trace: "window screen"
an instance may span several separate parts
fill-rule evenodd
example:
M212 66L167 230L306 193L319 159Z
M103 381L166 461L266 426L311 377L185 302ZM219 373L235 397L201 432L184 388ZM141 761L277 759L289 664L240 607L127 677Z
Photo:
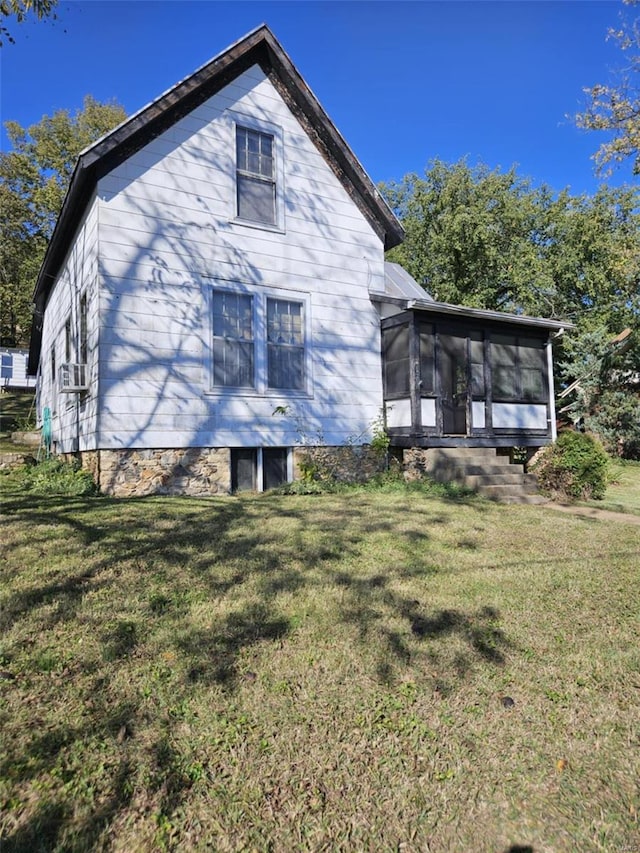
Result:
M410 370L409 347L410 334L408 325L399 325L382 330L382 338L384 373L385 397L391 398L409 395L410 383Z
M254 491L256 487L257 451L255 448L235 448L231 450L231 484L232 492L247 491Z
M485 396L485 389L484 340L482 332L476 331L471 331L470 336L471 379L471 389L472 397L478 399L483 399Z
M494 400L508 400L537 401L542 402L546 400L546 388L545 381L546 361L544 344L541 339L493 334L491 344L492 386Z
M433 326L429 324L420 324L419 330L420 344L420 369L421 391L422 395L433 395L435 386L434 377L435 373L434 344L434 333Z
M527 338L519 338L519 356L521 379L521 390L523 399L529 401L539 401L545 399L545 384L544 379L546 367L546 354L544 346L540 340Z
M69 364L72 360L72 352L71 329L71 320L72 319L68 318L65 324L65 361Z

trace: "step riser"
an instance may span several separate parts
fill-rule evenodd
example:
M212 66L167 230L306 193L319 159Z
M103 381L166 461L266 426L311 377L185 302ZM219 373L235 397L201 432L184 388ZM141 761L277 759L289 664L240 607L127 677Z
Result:
M425 472L435 480L443 483L452 482L465 486L490 499L513 503L539 503L545 501L537 494L537 481L534 475L525 473L523 464L511 463L508 454L499 454L493 448L431 448L425 457Z
M485 475L468 475L460 477L456 477L455 481L473 489L480 490L484 488L512 487L516 487L521 490L524 488L523 475L516 472L515 474L505 474L497 476Z
M454 465L450 461L445 464L438 465L430 469L427 466L429 473L433 472L436 474L440 472L446 475L459 473L466 476L491 475L499 476L504 475L511 475L517 472L522 478L524 474L521 467L514 465L505 466L473 464Z

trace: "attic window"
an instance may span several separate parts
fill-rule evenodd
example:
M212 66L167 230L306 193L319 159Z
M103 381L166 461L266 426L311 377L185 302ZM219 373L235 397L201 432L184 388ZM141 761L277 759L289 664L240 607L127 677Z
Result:
M237 213L238 218L268 225L276 225L276 188L274 154L274 135L236 125L236 167Z

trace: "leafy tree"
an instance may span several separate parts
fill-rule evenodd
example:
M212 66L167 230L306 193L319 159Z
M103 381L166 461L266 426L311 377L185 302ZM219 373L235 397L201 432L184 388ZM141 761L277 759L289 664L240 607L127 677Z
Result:
M567 381L579 380L566 411L576 420L582 421L586 430L599 436L610 453L631 459L640 459L640 323L631 334L618 342L602 328L569 337L566 343L564 360L561 366L562 373Z
M566 190L556 195L547 187L533 188L529 180L518 177L513 168L505 174L481 164L471 168L465 160L450 165L436 159L427 169L423 178L411 173L399 182L383 185L381 190L404 225L407 240L390 253L390 258L402 264L435 299L463 305L573 320L581 326L594 328L601 324L615 333L630 324L640 309L640 218L637 192L632 189L603 187L593 196L571 196Z
M39 20L51 17L56 18L55 9L59 0L0 0L0 47L3 46L5 40L11 43L16 43L7 26L7 22L11 20L18 24L24 22L31 13Z
M536 231L536 220L531 187L528 181L518 177L513 169L503 174L484 165L470 167L465 160L451 165L435 159L422 177L410 173L400 182L382 186L384 195L401 220L406 232L405 243L393 250L390 257L402 264L436 300L477 307L510 310L518 300L516 295L530 280L538 265L536 248L529 236Z
M576 116L578 126L585 129L609 132L610 138L601 144L595 156L597 171L601 174L610 174L612 165L633 157L633 174L640 174L640 17L632 21L623 20L621 27L609 29L608 37L618 43L627 64L619 73L614 84L598 84L585 90L590 100L586 111ZM636 6L639 0L623 0L627 6Z
M127 117L124 109L116 103L100 103L88 95L84 100L83 108L72 115L66 110L61 110L26 129L15 122L7 122L6 128L13 149L0 153L0 208L3 212L0 228L0 338L3 345L19 346L28 344L31 322L31 300L36 278L66 192L78 153Z
M564 191L548 209L549 218L545 235L546 241L541 250L541 261L544 268L543 282L548 288L547 295L537 282L532 282L536 295L532 308L540 315L571 319L582 329L594 329L602 327L615 334L633 323L640 313L640 198L634 189L601 186L595 195L571 197Z

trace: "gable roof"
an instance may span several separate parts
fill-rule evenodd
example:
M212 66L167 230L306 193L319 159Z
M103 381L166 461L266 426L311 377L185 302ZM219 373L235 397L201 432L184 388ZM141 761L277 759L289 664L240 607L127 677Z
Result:
M35 311L30 350L30 370L35 371L39 362L43 314L54 282L98 180L103 177L155 138L226 86L253 65L259 65L303 127L369 223L388 249L402 242L404 235L402 227L349 147L269 28L263 24L255 29L119 125L80 154L38 277L34 293Z

